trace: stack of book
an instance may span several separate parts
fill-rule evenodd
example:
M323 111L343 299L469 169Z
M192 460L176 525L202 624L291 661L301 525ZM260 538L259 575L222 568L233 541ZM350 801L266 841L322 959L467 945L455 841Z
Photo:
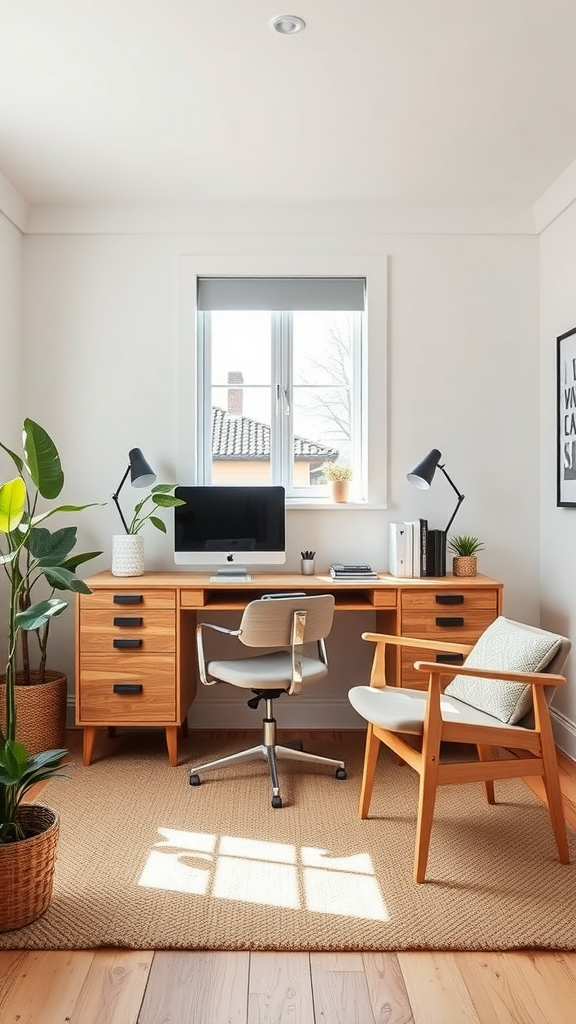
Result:
M330 567L330 576L334 579L350 580L351 579L377 579L377 573L373 571L370 565L366 564L351 564L333 563Z
M413 521L389 524L389 570L392 575L398 577L438 577L446 575L446 530L429 530L426 518Z

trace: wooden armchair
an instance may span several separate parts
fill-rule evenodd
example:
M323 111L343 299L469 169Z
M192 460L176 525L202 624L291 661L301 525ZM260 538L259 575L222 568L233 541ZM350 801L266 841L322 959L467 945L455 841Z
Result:
M548 706L554 688L566 682L560 673L572 645L569 639L499 617L474 646L372 633L362 633L363 639L376 644L370 686L357 686L348 691L351 704L368 723L359 812L360 819L368 818L380 742L386 745L420 774L414 870L414 882L421 883L425 878L437 786L482 781L488 803L495 803L494 780L542 776L546 790L549 813L561 863L570 863L555 747ZM385 672L388 645L470 655L451 683L446 682L455 672L454 664L415 662L415 668L429 676L427 690L415 690L386 685ZM475 745L479 759L441 762L441 743ZM532 664L538 671L521 671L517 665Z

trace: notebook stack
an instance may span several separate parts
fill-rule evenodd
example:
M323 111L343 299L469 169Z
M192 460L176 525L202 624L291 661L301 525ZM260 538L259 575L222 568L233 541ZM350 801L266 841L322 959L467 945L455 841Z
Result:
M330 576L336 580L340 579L344 580L359 579L378 579L377 573L373 571L370 565L366 564L351 564L333 563L330 567Z

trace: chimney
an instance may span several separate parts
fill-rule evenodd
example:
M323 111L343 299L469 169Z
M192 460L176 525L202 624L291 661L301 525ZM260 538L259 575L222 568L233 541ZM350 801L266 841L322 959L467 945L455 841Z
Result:
M232 415L242 416L243 408L243 387L229 387L227 395L227 411ZM243 376L241 371L228 371L227 380L228 385L243 385Z

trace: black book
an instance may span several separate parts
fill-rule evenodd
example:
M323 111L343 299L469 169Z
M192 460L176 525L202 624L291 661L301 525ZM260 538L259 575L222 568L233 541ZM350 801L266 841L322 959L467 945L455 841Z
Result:
M446 575L446 533L442 530L428 530L427 543L427 576L441 577Z

